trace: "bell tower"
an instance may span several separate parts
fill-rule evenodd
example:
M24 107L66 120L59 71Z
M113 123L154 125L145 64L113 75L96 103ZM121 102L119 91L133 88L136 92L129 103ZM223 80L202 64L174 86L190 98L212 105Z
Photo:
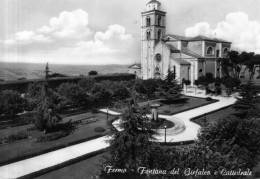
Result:
M155 49L157 43L160 42L161 38L165 35L166 31L165 20L166 12L162 11L161 8L161 4L159 1L155 0L150 0L146 5L146 11L141 13L142 18L141 29L141 64L142 68L141 70L142 74L142 78L145 79L155 78L156 74L154 67L155 66L154 62L156 58Z

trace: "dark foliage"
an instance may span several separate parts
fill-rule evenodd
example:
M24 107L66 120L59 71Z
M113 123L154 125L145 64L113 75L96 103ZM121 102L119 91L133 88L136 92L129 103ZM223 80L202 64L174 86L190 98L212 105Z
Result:
M125 113L122 118L124 131L119 132L117 131L113 135L113 139L110 140L110 150L111 158L106 162L115 167L121 168L125 168L131 173L135 173L139 166L149 166L149 158L151 154L150 152L152 147L152 143L150 140L154 133L151 129L151 127L148 122L149 119L146 117L145 112L141 109L137 107L130 107Z
M234 107L237 111L237 116L239 116L241 118L254 117L258 117L259 115L259 99L257 96L257 90L256 88L250 80L246 85L242 85L240 89L240 97L236 100L238 100L234 106Z
M89 74L89 76L93 76L98 75L98 72L96 71L91 71L87 74Z
M3 116L13 117L17 114L23 112L26 107L26 103L27 104L25 99L21 97L21 96L18 92L10 90L5 90L0 92L0 102L1 100L0 107L0 116L5 115Z

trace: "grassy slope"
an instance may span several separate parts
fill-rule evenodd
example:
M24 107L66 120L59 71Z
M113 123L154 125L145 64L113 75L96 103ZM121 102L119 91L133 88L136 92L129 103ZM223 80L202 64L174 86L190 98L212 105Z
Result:
M95 114L95 115L97 119L97 122L92 123L88 124L79 125L77 129L71 134L65 137L52 141L38 143L36 142L32 139L28 139L20 141L10 144L0 145L0 163L5 163L10 160L14 161L18 159L18 160L24 157L25 156L33 156L34 154L38 154L47 150L48 150L59 147L60 146L65 146L76 141L79 141L100 135L110 134L110 126L107 124L106 115L101 113ZM97 127L102 127L106 129L106 131L102 133L99 133L95 131L96 126ZM35 136L39 135L40 132L36 131L35 131L31 133L36 133ZM74 119L74 120L78 120L78 116L77 115ZM69 118L73 119L73 115ZM4 133L7 133L6 129ZM8 130L12 130L12 127L11 129ZM90 115L93 116L93 114ZM21 127L24 128L24 126Z

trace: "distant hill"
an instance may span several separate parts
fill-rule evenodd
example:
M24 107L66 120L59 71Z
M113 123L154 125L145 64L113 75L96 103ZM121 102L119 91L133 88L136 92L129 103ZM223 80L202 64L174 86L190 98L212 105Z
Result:
M41 64L19 63L8 63L0 62L0 81L18 80L31 79L40 79L44 77L44 74L45 64ZM127 69L129 65L96 65L98 66L92 65L61 65L49 64L49 68L50 68L52 74L57 77L74 76L84 75L88 75L88 72L93 71L97 71L99 75L100 74L121 73L127 73Z

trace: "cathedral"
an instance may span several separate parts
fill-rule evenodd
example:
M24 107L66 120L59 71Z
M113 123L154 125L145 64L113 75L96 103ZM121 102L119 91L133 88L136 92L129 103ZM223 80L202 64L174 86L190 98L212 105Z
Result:
M141 13L142 18L141 29L141 67L140 77L143 79L159 78L164 79L170 69L175 75L177 81L188 80L193 85L195 80L207 73L211 73L216 77L222 77L220 60L228 54L231 47L231 43L220 39L213 38L209 38L205 36L188 37L171 34L166 34L166 23L167 19L166 14L161 8L161 3L156 0L152 0L146 4L146 11Z

